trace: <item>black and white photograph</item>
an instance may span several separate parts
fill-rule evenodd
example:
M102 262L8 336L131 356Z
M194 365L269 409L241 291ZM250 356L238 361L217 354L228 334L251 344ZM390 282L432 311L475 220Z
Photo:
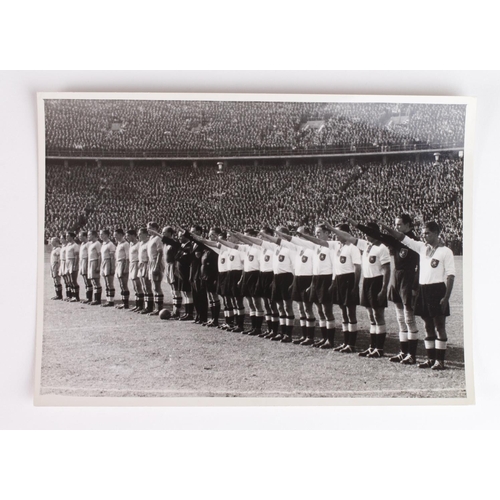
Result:
M467 97L281 94L38 93L39 174L39 234L35 405L197 405L474 404L471 325L471 176L475 99Z

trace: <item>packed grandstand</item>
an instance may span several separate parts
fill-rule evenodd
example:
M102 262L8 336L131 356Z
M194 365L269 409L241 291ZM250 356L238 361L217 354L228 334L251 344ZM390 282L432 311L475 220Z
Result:
M443 226L443 238L456 254L461 253L463 164L459 151L464 145L465 106L410 103L267 102L55 99L45 101L46 167L46 239L66 229L138 228L150 220L187 227L196 222L206 229L214 226L237 229L285 224L294 227L303 224L311 226L321 220L337 222L348 216L362 221L377 220L391 224L395 215L402 212L410 213L417 224L434 219ZM176 156L192 160L207 157L209 161L159 161ZM220 173L216 166L216 160L232 156ZM432 154L418 151L442 150L441 160L436 162ZM134 164L124 158L144 158ZM338 158L327 157L327 153L346 155ZM255 162L240 157L261 157ZM353 157L354 152L372 155Z
M410 159L389 162L375 161L353 164L346 160L320 164L312 162L289 165L266 162L262 165L234 165L226 167L221 176L216 167L197 167L182 165L146 165L134 168L129 166L87 165L52 163L46 169L46 215L45 238L72 227L97 228L138 228L150 220L187 227L196 222L206 229L215 226L237 229L266 225L275 226L284 223L292 227L304 224L311 226L321 220L336 222L347 216L360 220L378 220L389 224L397 213L406 212L412 214L418 224L428 220L437 220L443 227L443 237L456 253L461 253L463 164L460 158L450 158L437 163L430 160L420 162Z
M212 157L224 155L266 155L278 153L284 155L317 153L379 152L463 147L465 106L457 105L382 103L283 102L186 101L81 100L45 100L46 128L46 148L48 156L136 156L149 157L194 155Z

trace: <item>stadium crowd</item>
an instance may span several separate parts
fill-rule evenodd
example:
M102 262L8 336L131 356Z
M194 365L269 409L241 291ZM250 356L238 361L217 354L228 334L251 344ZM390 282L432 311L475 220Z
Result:
M215 167L169 166L85 166L48 164L46 172L46 194L45 239L69 228L80 229L125 227L138 228L150 219L165 223L175 223L186 228L195 223L207 230L211 227L235 228L286 225L293 227L305 224L311 226L321 220L337 221L346 214L362 220L368 213L373 219L389 223L395 213L405 210L415 218L416 228L422 221L435 220L443 226L442 237L457 255L461 253L462 229L462 190L463 180L462 159L444 159L441 163L409 161L369 162L352 165L347 161L319 164L310 162L297 165L229 165L221 175Z
M129 153L145 155L171 151L197 151L215 155L221 152L244 150L269 150L304 151L317 147L346 151L385 151L395 147L411 149L428 145L454 147L462 147L465 121L465 106L456 105L371 103L186 101L56 100L45 100L47 154L57 154L62 151L77 154L84 152L123 155Z

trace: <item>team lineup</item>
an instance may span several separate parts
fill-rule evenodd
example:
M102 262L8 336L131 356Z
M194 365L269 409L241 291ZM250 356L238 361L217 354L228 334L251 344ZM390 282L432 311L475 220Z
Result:
M351 219L335 226L323 221L312 230L303 225L292 232L287 226L257 230L248 228L241 232L212 227L204 239L202 227L195 225L188 230L172 225L160 229L157 223L151 222L138 230L93 231L67 232L51 239L50 267L56 293L53 299L121 309L168 319L198 323L204 326L281 342L332 350L344 354L355 353L364 358L382 358L387 333L385 317L388 301L393 302L399 331L400 352L389 358L391 362L436 370L444 370L447 343L446 318L450 313L449 302L455 275L454 254L440 239L440 226L434 222L423 224L421 242L413 231L413 220L408 214L398 214L394 228L372 222L361 224ZM365 308L369 319L370 345L357 346L358 306ZM163 282L170 288L173 300L172 312L164 308ZM417 345L423 336L427 359L417 362ZM295 322L294 303L299 312L300 336L293 335ZM424 324L425 336L419 333L415 316L420 316ZM341 325L332 312L334 303L341 309ZM116 280L121 294L121 302L115 305ZM365 236L359 239L351 234L350 227L354 227ZM85 287L85 298L80 297L79 274ZM246 310L250 310L250 328L245 327ZM131 305L129 281L133 288L135 301ZM341 328L343 336L340 340L335 335ZM224 321L219 322L222 309Z

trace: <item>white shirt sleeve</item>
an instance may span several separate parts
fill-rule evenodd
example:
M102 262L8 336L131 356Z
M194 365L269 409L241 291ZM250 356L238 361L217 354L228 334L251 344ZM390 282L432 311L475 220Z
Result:
M359 248L355 245L349 243L348 247L350 251L351 255L352 263L356 265L360 265L361 263L361 256Z
M402 244L413 250L417 253L419 253L421 249L425 247L425 243L418 241L412 239L407 236L405 236L402 241Z
M300 247L304 247L309 248L314 250L317 246L316 244L305 239L293 236L292 239L292 243Z
M447 248L447 251L445 255L444 262L444 267L445 277L451 276L455 276L455 268L454 257L453 253L451 249Z
M380 250L379 256L380 262L383 265L390 263L391 261L390 253L388 249L385 245L382 244L379 246Z
M262 246L267 249L273 251L275 251L278 246L277 244L263 240L262 242Z
M283 248L287 248L290 250L294 251L294 252L298 251L297 245L296 245L293 243L286 241L288 240L282 239L281 242L281 246L285 247Z
M363 239L358 239L356 245L359 250L364 251L365 251L368 246L368 241L367 241Z

